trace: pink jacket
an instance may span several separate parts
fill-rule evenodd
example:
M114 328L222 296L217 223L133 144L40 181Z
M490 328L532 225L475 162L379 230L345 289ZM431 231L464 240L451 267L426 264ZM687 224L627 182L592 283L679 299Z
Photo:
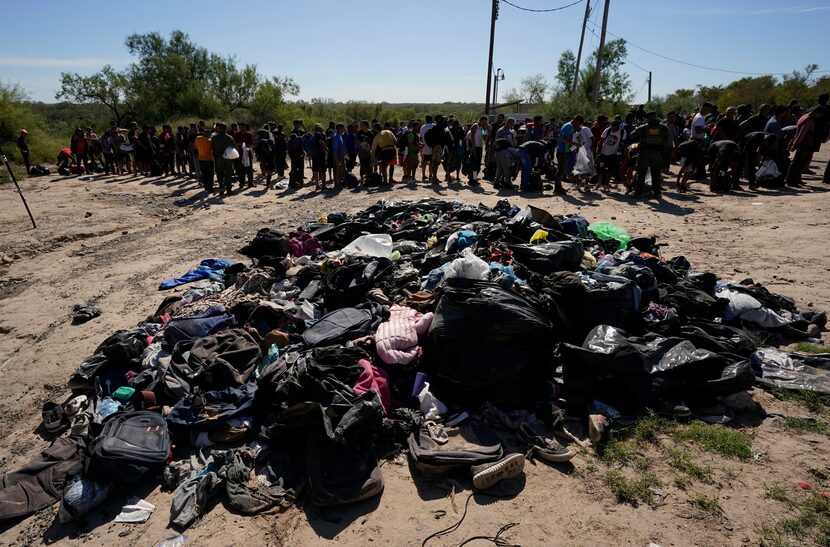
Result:
M411 308L393 305L390 311L390 318L385 322L379 325L375 338L377 352L382 361L387 364L393 364L408 365L417 358L419 352L418 336L426 333L431 323L433 314L428 312L426 316Z

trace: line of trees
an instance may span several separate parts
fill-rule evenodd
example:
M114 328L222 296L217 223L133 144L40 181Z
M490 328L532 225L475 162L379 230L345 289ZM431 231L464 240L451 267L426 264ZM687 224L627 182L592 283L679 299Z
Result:
M95 103L105 105L118 125L136 119L156 123L187 116L214 117L222 115L243 115L258 118L272 117L286 103L286 97L299 94L299 85L291 79L277 76L267 78L258 72L255 64L241 65L235 57L216 54L192 42L187 33L176 30L167 38L156 32L129 35L125 41L126 50L137 59L121 71L107 65L94 74L62 73L56 99L78 103Z

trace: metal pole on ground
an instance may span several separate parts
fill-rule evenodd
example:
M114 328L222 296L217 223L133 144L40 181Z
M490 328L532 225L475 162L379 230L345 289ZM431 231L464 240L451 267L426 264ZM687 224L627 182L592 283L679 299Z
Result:
M20 197L28 214L33 226L33 228L37 228L35 220L29 207L27 203L24 195L13 172L13 171L7 157L3 152L0 146L0 159L5 165Z

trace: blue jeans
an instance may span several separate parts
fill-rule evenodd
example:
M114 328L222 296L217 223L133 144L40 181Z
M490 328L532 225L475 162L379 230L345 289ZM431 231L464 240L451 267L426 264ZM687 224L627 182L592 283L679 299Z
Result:
M532 170L532 159L529 153L519 147L518 158L521 168L521 176L520 189L526 189L530 182L530 178Z

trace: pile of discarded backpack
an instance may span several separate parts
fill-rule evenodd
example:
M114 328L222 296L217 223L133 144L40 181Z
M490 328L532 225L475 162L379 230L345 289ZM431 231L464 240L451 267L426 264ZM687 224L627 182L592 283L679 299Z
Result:
M755 340L785 341L818 338L827 321L824 313L798 309L792 299L775 294L751 280L731 281L697 269L681 256L664 258L654 237L633 237L622 227L577 216L557 216L531 206L520 208L502 199L494 208L428 198L417 202L383 201L355 214L330 213L285 233L265 227L240 251L250 263L210 258L175 279L161 280L160 290L176 290L139 326L111 334L75 371L67 382L73 394L64 404L48 403L43 410L43 427L58 436L52 446L19 471L1 476L0 519L18 518L59 502L58 520L68 523L103 504L113 493L158 484L173 491L170 523L186 528L219 501L242 515L283 510L298 502L326 506L352 503L379 495L384 487L379 460L405 452L417 474L427 477L464 473L478 490L520 474L527 456L557 465L574 457L571 444L601 443L618 419L653 411L678 419L692 416L723 423L733 414L727 398L756 384L830 392L830 356L802 356L756 346Z

